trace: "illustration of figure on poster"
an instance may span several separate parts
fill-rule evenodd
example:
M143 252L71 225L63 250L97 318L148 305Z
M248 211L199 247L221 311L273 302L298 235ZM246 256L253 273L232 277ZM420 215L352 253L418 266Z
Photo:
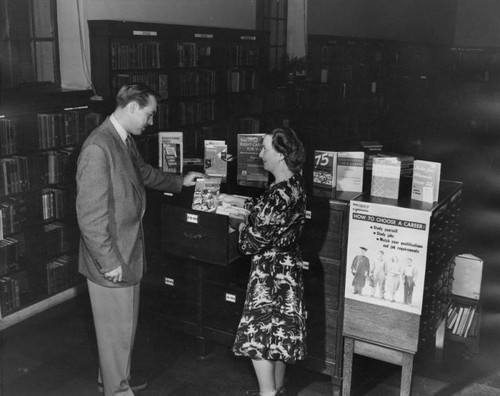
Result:
M366 248L360 247L358 253L354 258L351 264L352 288L352 293L362 296L367 296L387 301L393 303L402 303L411 306L413 299L413 293L415 286L419 281L418 276L419 272L413 261L412 257L407 256L387 255L384 250L379 250L375 252L375 257L371 258Z

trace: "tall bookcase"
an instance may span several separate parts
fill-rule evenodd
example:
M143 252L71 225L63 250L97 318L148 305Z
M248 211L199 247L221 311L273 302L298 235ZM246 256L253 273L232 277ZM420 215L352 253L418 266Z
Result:
M203 140L210 139L225 139L230 150L236 146L236 134L256 132L266 123L274 123L273 115L282 98L273 91L267 89L267 34L250 30L104 20L88 20L90 40L92 79L98 94L112 99L123 83L143 82L157 90L161 97L153 130L147 131L144 138L158 131L184 131L184 148L185 156L203 157ZM154 164L157 154L145 159ZM155 147L151 144L150 150L155 153Z
M90 93L85 91L62 94L49 93L42 98L34 98L32 94L18 100L3 102L0 111L0 206L3 226L0 248L0 330L53 305L73 296L82 282L77 272L78 229L74 204L76 189L75 181L76 161L81 144L91 130L95 128L102 120L101 114L89 100Z

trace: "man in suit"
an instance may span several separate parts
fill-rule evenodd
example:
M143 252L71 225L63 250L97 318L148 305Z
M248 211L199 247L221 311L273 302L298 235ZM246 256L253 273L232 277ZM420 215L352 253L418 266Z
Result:
M152 125L157 106L157 94L149 88L141 84L122 86L116 97L117 108L104 122L91 133L84 143L78 159L76 179L77 183L76 209L81 235L79 257L79 270L87 279L88 286L98 344L99 360L98 384L106 395L133 395L133 391L147 387L147 382L133 384L130 375L131 358L137 323L139 302L140 282L146 266L142 220L146 205L145 186L174 193L180 192L183 186L193 186L197 177L203 177L203 173L191 172L184 176L166 173L145 163L139 154L131 135L139 136L148 125Z

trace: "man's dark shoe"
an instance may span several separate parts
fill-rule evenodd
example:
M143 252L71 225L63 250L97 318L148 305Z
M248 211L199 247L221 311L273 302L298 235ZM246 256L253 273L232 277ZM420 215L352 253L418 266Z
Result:
M129 384L130 388L133 392L138 391L145 389L148 385L148 384L147 380L143 377L139 376L134 376L129 379ZM104 392L104 388L102 383L98 382L98 391L102 393Z

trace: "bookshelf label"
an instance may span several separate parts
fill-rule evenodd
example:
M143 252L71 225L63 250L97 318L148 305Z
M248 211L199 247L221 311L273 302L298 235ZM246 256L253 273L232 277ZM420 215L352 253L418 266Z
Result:
M225 296L225 300L229 302L234 303L236 302L236 297L235 295L230 293L226 293Z
M198 215L190 213L187 213L186 216L186 221L190 223L197 224L198 224Z
M249 41L256 41L256 36L240 36L241 41L242 40Z
M84 105L86 106L80 106L64 108L64 111L79 110L84 109L88 109L88 106Z
M159 34L155 31L144 31L134 30L133 33L134 36L156 36Z
M174 286L175 281L174 280L174 279L166 277L165 278L165 285L170 286Z
M194 36L195 38L199 38L212 39L214 38L214 36L213 34L203 33L195 33Z

